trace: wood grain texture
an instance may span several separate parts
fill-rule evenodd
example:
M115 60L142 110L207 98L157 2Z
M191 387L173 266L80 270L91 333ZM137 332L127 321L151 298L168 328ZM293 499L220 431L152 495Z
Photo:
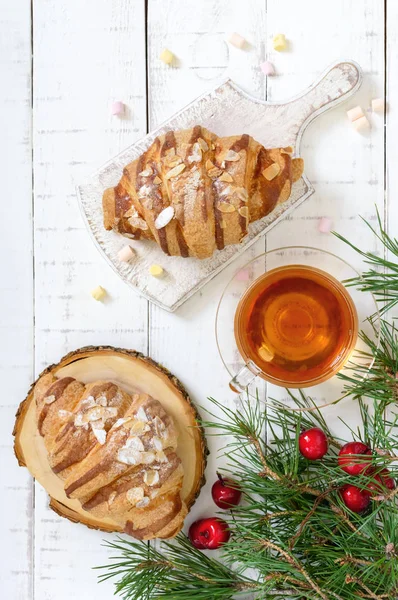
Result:
M8 522L1 524L4 597L14 600L64 600L77 597L87 600L106 600L113 595L112 583L97 585L92 566L106 563L108 553L100 545L104 535L69 523L47 509L47 495L36 485L34 526L29 512L32 502L29 479L11 455L12 416L35 374L70 350L86 344L110 344L148 352L180 378L195 401L204 407L209 394L233 407L235 398L228 390L228 376L219 357L214 337L215 310L222 291L234 270L268 247L307 243L335 252L360 267L360 260L332 236L318 233L317 222L320 216L332 217L336 229L367 249L379 249L357 216L361 214L374 223L376 203L389 221L390 231L396 235L398 211L394 196L398 183L396 171L397 86L398 18L396 0L387 0L387 39L384 33L384 3L378 0L319 2L312 0L218 0L148 0L148 125L146 121L145 0L71 0L67 3L50 0L33 0L34 104L30 112L30 13L28 1L3 0L0 21L1 76L0 97L0 130L7 142L0 149L6 185L5 196L19 201L7 202L7 219L0 222L2 276L0 297L1 331L7 342L0 363L7 396L3 396L0 455L6 472L0 503ZM317 191L314 196L190 300L175 314L169 314L134 295L104 263L85 231L76 202L75 187L105 161L187 104L228 76L259 99L283 100L310 84L328 64L344 56L356 60L366 72L362 91L346 105L325 114L309 127L302 145L307 175ZM354 132L345 111L359 103L366 110L372 97L384 96L384 41L387 45L387 89L389 106L384 137L384 116L369 114L372 130L366 136ZM209 493L222 440L211 438L208 482L186 523L214 509ZM30 120L33 115L35 289L33 293ZM338 432L338 413L351 422L356 418L355 406L348 402L327 413L331 426ZM225 44L225 36L235 30L250 42L245 52ZM272 35L281 32L290 40L290 51L278 54L272 50ZM112 100L122 100L128 107L127 118L119 120L109 114ZM105 304L95 303L88 292L100 283L111 295ZM168 68L157 57L165 46L178 56L178 65ZM276 65L276 76L265 78L258 66L266 57ZM388 179L388 212L384 210L384 155L385 141ZM36 350L33 354L33 300L35 304ZM279 389L271 388L267 394L275 396ZM29 561L35 543L34 564Z
M277 76L268 79L268 99L274 101L288 96L293 86L308 84L325 61L333 60L338 56L348 56L360 64L364 73L364 81L360 90L352 99L320 117L309 126L302 140L302 155L305 161L307 175L315 188L315 194L267 236L268 249L275 248L288 239L290 244L309 244L339 254L360 270L363 265L361 258L333 236L320 233L317 228L320 217L325 216L332 218L334 229L368 250L379 250L380 246L358 215L375 222L375 204L384 213L384 175L383 171L384 137L383 129L372 115L368 115L372 129L366 134L358 134L347 119L346 110L360 104L366 112L372 97L383 92L384 80L384 12L382 3L364 0L359 11L357 3L338 0L333 3L315 3L309 0L304 0L286 9L287 2L269 2L267 14L269 35L268 48L272 49L272 36L281 31L289 41L288 52L269 51L269 57L275 64ZM331 427L339 428L338 416L344 411L344 418L351 423L356 422L358 414L356 405L347 399L337 406L324 409ZM272 388L272 396L282 398L286 395L282 388ZM322 401L331 399L328 386ZM311 19L302 18L306 14L311 14Z
M250 224L247 234L239 244L228 245L221 251L216 250L210 258L200 260L166 255L157 244L145 241L134 242L135 256L128 264L119 262L118 253L128 240L114 231L106 231L104 227L103 194L107 188L117 185L126 166L143 155L158 137L171 130L181 130L193 128L199 123L220 137L245 133L250 135L267 148L295 147L295 156L300 156L300 141L309 123L325 111L353 95L361 84L362 76L359 68L353 62L339 62L326 68L325 72L306 90L302 90L286 102L268 104L244 92L229 80L207 94L197 99L162 124L160 128L155 128L143 139L127 148L108 162L85 184L79 187L79 198L89 232L102 255L125 282L155 304L167 310L174 311L250 246L311 195L314 190L305 175L292 184L290 196L286 201L277 204L269 214ZM149 269L152 264L161 264L165 271L165 276L160 280L150 275Z
M2 198L0 226L0 259L1 263L0 296L0 335L2 342L0 352L0 375L2 383L2 391L0 399L0 452L1 476L0 508L2 516L0 526L1 596L7 598L31 598L34 569L32 557L34 538L32 482L27 473L17 468L13 456L11 431L18 399L28 386L33 374L33 302L32 235L31 102L31 80L30 1L22 0L18 2L3 2L0 13L0 69L1 73L0 96L0 157L2 177ZM18 223L18 232L13 228Z
M227 0L206 0L200 3L191 2L182 4L176 0L149 0L148 36L150 120L150 129L156 127L174 112L208 89L214 87L220 77L231 76L237 84L257 97L265 99L265 81L258 68L259 55L263 56L263 44L266 32L265 3L254 0L244 3ZM218 354L214 332L217 305L223 289L233 273L250 259L263 251L265 240L260 240L190 299L173 315L150 304L150 354L154 357L162 357L162 361L180 377L194 400L202 407L211 407L206 397L211 396L233 407L237 397L228 390L229 377ZM219 456L220 450L226 442L225 438L210 437L208 441L210 449L207 471L207 482L198 501L186 520L187 526L199 517L214 512L214 505L209 492L214 481L216 468L225 465L225 461ZM251 44L245 53L228 45L228 59L223 63L225 70L203 68L207 65L218 63L210 50L216 47L220 57L225 38L233 30L238 30ZM179 59L178 67L167 68L158 59L164 46L173 51ZM207 43L211 46L206 52L194 54L199 47L201 51ZM260 385L260 395L264 396L264 385Z
M398 152L398 141L396 133L398 126L398 81L397 77L398 65L398 29L396 25L398 22L398 4L392 0L388 0L386 5L387 15L386 27L387 55L386 71L387 73L386 82L385 113L376 113L373 117L379 128L386 127L386 152L385 156L386 160L385 166L386 170L386 206L385 223L388 228L390 234L394 237L398 238L398 202L396 197L398 188L398 174L396 166L396 159ZM383 90L378 89L375 98L383 97ZM398 315L398 307L394 311L394 316Z
M101 260L87 235L80 215L75 192L75 185L109 157L146 132L145 37L144 0L89 0L61 3L54 0L34 0L34 104L33 109L34 139L36 341L36 375L48 364L55 362L64 354L82 345L110 344L147 352L147 302L132 294ZM97 586L96 573L91 567L105 562L107 553L101 545L103 534L78 527L60 518L48 509L48 497L37 483L35 517L35 597L39 600L61 600L82 595L88 600L107 598L112 594L112 584ZM114 100L120 100L126 104L126 116L122 119L111 115L110 106ZM105 302L95 302L89 292L100 283L109 292Z

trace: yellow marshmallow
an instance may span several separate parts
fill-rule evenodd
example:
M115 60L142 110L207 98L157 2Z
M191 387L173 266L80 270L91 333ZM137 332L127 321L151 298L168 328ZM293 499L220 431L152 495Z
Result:
M97 286L96 288L91 291L91 295L96 301L100 301L104 299L107 294L106 290L101 286Z
M157 277L159 277L163 275L164 271L163 269L160 265L154 264L149 268L149 272L152 276Z
M278 51L282 51L287 49L287 43L286 38L284 34L276 34L273 39L273 46L274 50Z
M174 59L174 55L170 50L166 49L164 49L160 55L160 57L159 57L162 62L168 65L170 65L172 64Z

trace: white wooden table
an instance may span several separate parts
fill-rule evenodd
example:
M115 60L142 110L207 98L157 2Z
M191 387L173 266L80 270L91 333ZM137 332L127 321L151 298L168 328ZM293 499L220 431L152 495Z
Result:
M360 267L360 259L334 237L317 232L318 217L331 216L336 230L371 251L377 244L357 214L374 221L376 204L393 234L398 234L398 138L398 4L397 0L336 0L327 3L313 0L93 0L0 0L0 157L2 189L0 229L1 394L0 399L0 530L1 598L13 600L111 599L112 584L97 585L92 566L106 563L107 551L100 545L104 535L67 522L48 510L46 494L17 464L12 451L12 430L15 410L31 382L44 367L72 349L89 344L111 344L143 351L168 367L183 381L196 401L203 405L208 395L229 402L228 378L217 352L214 334L215 309L220 293L237 264L231 265L173 315L165 312L136 295L122 283L97 252L83 224L75 195L75 184L83 180L102 163L227 75L259 98L277 100L291 96L310 84L329 63L341 58L355 59L364 69L364 85L351 101L321 116L307 131L302 148L307 173L317 193L255 246L257 253L286 244L311 244L336 252ZM369 115L372 131L366 136L357 134L347 121L346 110L359 103L366 109L372 98L385 96L388 103L387 120L381 115ZM223 50L225 34L237 30L252 46L245 52L229 47L229 58ZM283 32L290 41L290 52L276 53L272 51L272 35ZM95 303L88 292L99 283L109 291L112 300L108 304ZM179 68L168 68L157 59L165 46L179 57ZM114 99L125 102L130 111L122 121L110 115L110 105ZM211 509L207 485L190 518ZM278 75L265 79L258 66L267 57L274 62ZM329 418L336 421L338 413L355 418L351 403L329 411ZM215 456L209 471L209 484L214 478ZM211 57L203 50L209 46L215 48Z

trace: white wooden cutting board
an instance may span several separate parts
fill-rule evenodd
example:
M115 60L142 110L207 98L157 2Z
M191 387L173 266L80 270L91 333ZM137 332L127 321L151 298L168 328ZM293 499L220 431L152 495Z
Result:
M267 148L291 146L295 147L295 156L299 156L301 138L307 126L315 117L350 97L361 85L362 76L359 66L351 61L335 63L325 71L317 82L304 92L284 103L268 103L247 95L229 80L205 95L197 99L145 137L122 152L106 164L92 177L91 181L78 187L78 193L84 218L96 245L108 262L123 280L152 302L169 311L173 311L202 287L236 257L263 235L284 216L311 195L315 191L305 175L293 185L291 196L287 202L276 207L274 211L262 219L250 225L248 235L240 244L227 247L205 260L166 256L155 243L148 241L131 241L112 231L106 231L103 226L102 209L102 196L104 189L116 185L122 175L123 168L147 149L157 136L169 130L185 129L200 124L220 136L250 134ZM136 251L135 257L129 264L118 261L117 253L126 243L130 243ZM166 274L161 278L154 278L149 273L149 267L153 264L161 264Z

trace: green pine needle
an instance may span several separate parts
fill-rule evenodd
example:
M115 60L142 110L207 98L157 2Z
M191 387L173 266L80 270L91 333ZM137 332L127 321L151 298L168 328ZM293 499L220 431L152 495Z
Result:
M366 514L356 514L347 508L340 495L341 488L349 483L367 491L369 485L379 486L377 478L387 469L391 478L398 480L398 414L394 408L397 400L398 336L395 326L382 319L380 326L381 337L379 346L363 332L361 336L369 349L353 359L341 376L345 393L359 404L361 422L355 430L341 420L346 432L345 439L335 438L315 401L300 391L294 394L288 391L290 401L300 410L293 411L285 404L275 401L265 411L260 402L243 402L240 408L230 409L214 399L209 399L214 408L204 423L208 435L222 436L227 442L223 450L228 462L225 470L242 488L244 500L241 505L220 515L229 521L232 539L222 548L220 557L197 550L182 533L173 541L162 542L159 549L141 542L120 538L106 545L113 551L108 565L100 567L100 581L115 580L115 593L127 600L231 600L236 597L260 600L356 600L364 598L391 600L398 598L398 490L376 487ZM360 277L350 279L346 284L375 294L382 315L398 304L398 240L387 235L378 213L378 230L367 224L392 258L391 260L360 250L340 235L336 235L360 254L370 268ZM371 468L356 476L347 475L338 465L337 455L342 444L352 440L362 440L372 449ZM322 460L308 461L298 452L298 438L301 431L315 426L322 428L329 440L329 450ZM362 366L364 357L368 365L374 357L372 368Z
M379 212L377 209L378 231L362 217L362 219L382 244L386 255L388 252L396 262L370 252L365 252L360 249L343 236L335 232L334 235L353 249L364 258L364 262L369 265L369 269L363 272L360 276L348 279L343 282L347 287L356 287L360 290L373 293L380 306L379 305L380 314L383 315L398 304L398 240L389 236L383 226Z

